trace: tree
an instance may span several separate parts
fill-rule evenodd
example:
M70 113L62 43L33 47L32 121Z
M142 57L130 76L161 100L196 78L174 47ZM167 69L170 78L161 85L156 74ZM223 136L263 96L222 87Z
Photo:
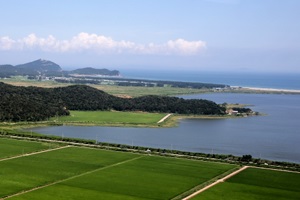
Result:
M252 159L252 155L243 155L241 159L241 161L248 162L250 162Z

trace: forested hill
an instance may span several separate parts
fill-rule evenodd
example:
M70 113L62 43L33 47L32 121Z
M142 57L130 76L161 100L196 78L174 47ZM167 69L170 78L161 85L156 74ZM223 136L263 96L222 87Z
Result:
M57 88L22 87L5 84L0 82L0 121L36 121L45 120L50 117L65 115L69 115L69 110L106 110L129 111L163 112L168 113L191 114L217 115L221 115L225 112L224 108L211 101L205 100L187 100L175 97L157 96L146 96L130 99L126 99L113 96L91 87L84 85L79 85Z
M87 68L84 68L73 70L67 73L70 75L74 74L83 75L93 75L110 76L119 76L120 74L120 72L116 70L111 70L113 71L106 69L97 69L89 67L85 67Z

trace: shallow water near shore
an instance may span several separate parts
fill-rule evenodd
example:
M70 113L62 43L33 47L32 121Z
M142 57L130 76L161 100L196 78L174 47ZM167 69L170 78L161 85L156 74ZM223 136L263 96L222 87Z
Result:
M265 116L256 116L244 118L214 119L181 119L178 127L168 128L139 128L117 127L87 127L67 126L36 128L31 130L44 134L66 137L92 139L101 142L105 142L168 149L207 153L240 155L251 154L253 157L274 160L300 163L300 95L251 94L232 94L215 93L211 94L187 95L182 97L187 99L192 98L200 98L212 100L218 103L238 103L256 105L251 108L255 111L268 114Z

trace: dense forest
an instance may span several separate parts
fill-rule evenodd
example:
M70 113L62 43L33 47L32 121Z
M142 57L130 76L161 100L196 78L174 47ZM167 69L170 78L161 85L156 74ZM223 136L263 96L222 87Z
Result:
M225 108L221 107L212 101L204 100L198 100L194 99L188 100L176 97L158 96L146 96L129 99L126 99L110 95L104 92L85 85L75 85L66 87L54 88L25 87L8 85L0 82L0 121L36 121L45 120L50 117L66 115L69 115L69 110L106 110L129 111L163 112L169 113L188 114L221 115L225 113Z

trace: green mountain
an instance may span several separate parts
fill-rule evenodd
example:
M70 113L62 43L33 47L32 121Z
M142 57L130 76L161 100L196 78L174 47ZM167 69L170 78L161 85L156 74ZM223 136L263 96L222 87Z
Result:
M47 60L40 59L31 62L14 66L12 65L0 65L0 78L2 77L19 76L37 76L41 75L46 76L57 76L57 77L73 75L90 76L95 76L99 75L104 76L119 76L120 72L116 70L100 69L90 68L92 67L83 68L70 71L63 71L61 67L57 64L51 61Z
M39 60L35 60L35 61L23 64L18 65L14 66L19 69L29 70L38 72L43 73L52 71L55 72L61 72L62 70L62 68L57 64L51 61L40 59Z
M46 60L45 60L40 59L35 61L27 63L14 66L10 65L0 65L0 77L4 77L17 76L19 75L24 76L28 75L29 76L46 75L44 76L58 75L62 73L62 71L61 67L57 64L53 62Z

